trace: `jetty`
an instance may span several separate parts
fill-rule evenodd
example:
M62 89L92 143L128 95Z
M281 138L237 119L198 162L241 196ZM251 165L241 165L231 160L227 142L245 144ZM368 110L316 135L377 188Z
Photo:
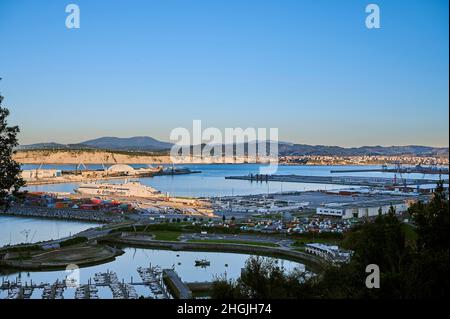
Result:
M164 269L163 272L163 276L164 280L177 299L192 299L192 292L188 286L183 282L176 272L172 269Z
M255 174L251 174L244 176L228 176L224 179L244 180L260 182L267 182L271 181L276 182L305 183L327 184L340 185L365 186L374 187L382 187L404 185L414 186L430 184L436 184L437 181L433 179L407 179L396 178L374 177L344 176L314 176L292 175L277 175ZM443 182L448 184L448 179Z
M107 287L111 291L113 299L138 299L139 295L136 291L136 286L145 286L149 288L149 293L146 298L157 299L171 299L172 297L167 286L165 284L163 278L163 272L159 266L151 267L140 267L136 269L143 281L134 282L132 277L130 282L125 282L125 279L120 280L115 272L108 270L104 272L95 273L93 280L89 279L87 284L82 284L75 286L72 283L65 280L56 280L53 284L43 282L39 283L22 283L19 277L14 281L2 280L0 287L0 292L3 291L7 299L30 299L34 291L40 295L41 299L64 299L64 293L71 289L75 288L73 298L76 299L101 299L98 293L100 287ZM176 273L169 275L176 280L176 276L181 281ZM176 288L181 285L176 281Z
M137 270L143 282L143 284L149 287L155 299L169 299L170 295L167 289L164 284L160 267L152 267L151 264L149 268L139 267Z

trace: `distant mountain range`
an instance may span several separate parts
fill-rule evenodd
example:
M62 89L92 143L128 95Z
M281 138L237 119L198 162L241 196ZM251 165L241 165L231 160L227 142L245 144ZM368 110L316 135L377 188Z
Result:
M112 137L103 137L82 142L74 144L45 143L41 143L26 145L20 145L16 150L28 150L51 149L92 149L111 150L134 151L167 151L174 145L171 143L159 141L151 137L141 136L137 137L124 138Z
M301 144L293 144L289 145L283 144L285 145L279 145L279 153L286 155L301 155L342 156L361 156L376 155L385 156L406 155L429 156L444 156L449 154L449 148L422 146L413 145L403 146L390 146L386 147L380 146L367 146L346 148L337 146L333 146L315 145L316 146Z
M279 142L279 155L340 156L362 156L375 155L386 156L405 155L428 156L448 156L449 152L449 148L411 145L407 146L391 146L387 147L381 146L367 146L346 148L337 146L311 145L303 144L296 144L284 142ZM168 142L159 141L151 137L142 136L125 138L111 137L103 137L75 144L41 143L19 146L16 150L66 149L90 149L126 151L159 152L168 151L173 144Z
M111 137L103 137L87 141L80 143L82 145L94 148L103 149L126 150L151 151L160 150L167 150L171 148L173 144L171 143L159 141L151 137L141 136L136 137L125 138Z

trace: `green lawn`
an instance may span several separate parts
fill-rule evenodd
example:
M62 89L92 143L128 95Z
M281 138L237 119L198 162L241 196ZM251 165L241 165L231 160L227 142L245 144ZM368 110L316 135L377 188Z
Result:
M279 245L274 243L264 242L247 241L241 240L220 240L206 239L204 240L190 240L187 242L206 243L222 243L237 244L241 244L259 246L279 247Z
M166 231L163 230L159 231L151 231L149 232L155 236L154 238L155 240L172 241L176 241L180 240L177 238L180 236L181 232L173 231Z

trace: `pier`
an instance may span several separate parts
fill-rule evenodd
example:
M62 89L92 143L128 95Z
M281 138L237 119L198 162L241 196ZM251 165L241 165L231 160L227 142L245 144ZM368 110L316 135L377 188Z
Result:
M116 273L107 271L107 273L96 273L94 279L97 285L107 286L111 289L114 299L137 299L138 296L132 284L127 284L123 282L121 283L118 278Z
M86 285L82 285L76 288L75 295L75 299L99 299L98 294L97 296L98 291L97 286L92 284L88 284Z
M303 183L310 183L327 184L342 185L363 186L380 187L406 185L413 186L429 184L436 184L437 180L431 179L411 179L395 178L373 177L343 176L313 176L291 175L274 175L254 174L250 174L246 176L228 176L224 179L244 180L262 182L267 182L271 181L280 182ZM443 182L448 184L448 179Z
M137 270L143 282L133 282L131 277L131 282L126 283L123 279L120 281L116 273L112 271L108 271L104 273L95 273L93 283L90 278L87 284L82 284L77 286L63 280L58 280L52 284L48 283L41 283L37 284L32 282L23 284L19 277L14 281L3 281L0 285L0 292L4 291L7 299L30 299L34 291L39 290L35 293L41 293L40 299L64 299L64 292L69 289L74 289L74 299L100 299L98 292L98 287L106 287L111 290L113 299L138 299L139 297L134 286L145 286L149 288L149 294L148 298L155 299L168 299L172 298L164 282L161 269L157 266L151 267L145 268L139 267ZM179 278L175 272L175 276Z
M139 267L137 270L144 284L148 286L151 290L156 299L169 299L170 295L167 290L163 282L162 272L159 267L152 267L150 264L150 268L145 268Z
M172 269L164 269L163 272L163 277L168 286L173 292L174 296L178 299L192 299L192 292L188 286L183 282L176 272Z

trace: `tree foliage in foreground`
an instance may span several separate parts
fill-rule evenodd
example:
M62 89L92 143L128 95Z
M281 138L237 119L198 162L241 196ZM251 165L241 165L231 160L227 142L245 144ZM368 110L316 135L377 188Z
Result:
M405 238L405 226L396 216L392 207L387 215L380 215L372 222L367 222L351 231L346 240L348 247L356 252L350 262L339 267L329 266L320 276L307 280L298 272L285 273L274 260L253 256L247 261L240 277L236 280L228 280L222 277L215 281L213 287L213 298L306 298L310 299L321 298L333 299L340 298L387 298L391 299L410 298L441 298L448 297L449 291L449 216L448 197L440 182L431 200L427 203L418 202L410 207L409 211L418 237L412 243ZM380 288L367 289L365 283L367 277L366 266L370 264L377 264L380 269Z
M14 147L18 146L17 135L20 129L16 126L8 126L7 119L9 115L9 110L2 107L3 96L0 95L0 205L5 211L9 206L9 201L8 199L10 194L15 195L24 184L20 174L21 169L19 164L13 160L12 156L14 153Z

